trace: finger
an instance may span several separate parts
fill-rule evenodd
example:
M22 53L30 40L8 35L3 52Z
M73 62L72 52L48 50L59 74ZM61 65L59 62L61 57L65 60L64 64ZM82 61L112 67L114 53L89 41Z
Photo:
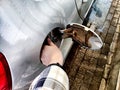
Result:
M49 37L47 40L49 45L51 46L55 46L55 45L50 39Z
M40 56L41 58L43 54L46 49L49 45L44 45L41 50Z

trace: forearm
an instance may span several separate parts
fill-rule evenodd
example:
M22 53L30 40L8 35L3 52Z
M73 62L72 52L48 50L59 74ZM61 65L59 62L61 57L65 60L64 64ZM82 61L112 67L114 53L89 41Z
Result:
M68 77L66 73L60 66L52 64L53 65L49 65L42 73L39 73L41 74L37 77L36 78L31 85L30 90L34 90L35 88L38 89L36 88L46 87L51 89L58 90L59 87L59 90L69 90L69 82Z

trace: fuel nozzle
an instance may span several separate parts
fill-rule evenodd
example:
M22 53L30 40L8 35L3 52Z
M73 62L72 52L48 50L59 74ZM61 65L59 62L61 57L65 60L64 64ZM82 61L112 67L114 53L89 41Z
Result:
M72 38L73 41L78 43L81 47L89 48L93 50L100 49L102 47L103 43L101 39L94 31L87 27L80 24L75 23L68 25L66 29L59 31L63 34L62 37L62 38L66 39L64 38Z

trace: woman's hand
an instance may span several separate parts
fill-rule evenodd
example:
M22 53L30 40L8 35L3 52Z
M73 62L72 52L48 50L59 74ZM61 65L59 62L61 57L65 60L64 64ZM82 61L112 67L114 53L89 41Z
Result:
M47 66L51 64L58 63L61 65L63 65L63 57L61 52L59 48L48 38L47 42L48 40L48 45L45 45L42 52L41 59L42 63Z

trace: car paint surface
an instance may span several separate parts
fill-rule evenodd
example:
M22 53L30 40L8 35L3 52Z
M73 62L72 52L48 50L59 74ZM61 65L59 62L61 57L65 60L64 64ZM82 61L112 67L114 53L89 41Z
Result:
M45 67L40 62L40 58L39 56L43 42L49 32L53 29L57 27L60 27L65 28L66 25L73 22L81 22L80 18L79 18L75 5L74 0L1 0L0 3L0 52L2 52L5 56L7 60L10 67L12 78L12 89L15 90L23 90L28 89L29 85L32 81Z

